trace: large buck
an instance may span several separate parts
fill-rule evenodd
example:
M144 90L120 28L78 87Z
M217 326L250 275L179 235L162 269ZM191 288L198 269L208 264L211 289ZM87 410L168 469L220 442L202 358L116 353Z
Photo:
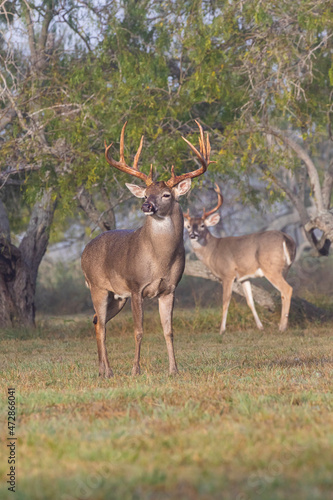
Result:
M249 278L266 277L281 294L282 304L281 320L279 326L280 331L284 331L287 327L292 291L292 287L286 282L285 277L295 258L296 248L295 242L290 236L278 231L265 231L237 237L228 237L218 238L212 235L207 228L215 225L221 220L217 210L222 206L223 200L219 187L215 183L215 191L218 197L218 202L216 207L206 213L204 208L202 217L191 217L188 211L185 215L185 225L191 240L191 245L196 255L222 283L223 289L223 308L220 335L225 331L228 309L232 293L232 286L235 279L241 283L247 303L251 310L258 328L264 329L255 308Z
M95 326L99 361L99 376L112 377L113 372L109 364L105 342L106 338L106 323L120 311L130 297L134 324L135 354L132 375L140 374L140 348L143 335L143 298L158 297L160 317L169 357L169 374L178 373L174 352L172 320L175 289L183 273L185 262L185 254L183 238L183 215L178 202L179 197L187 193L191 186L191 179L201 175L205 172L209 163L210 147L208 133L205 141L202 129L198 122L200 133L200 152L188 141L184 138L201 163L201 167L194 171L177 176L172 165L170 180L155 183L151 166L149 176L138 170L138 163L143 143L143 136L131 167L127 165L124 158L124 134L127 121L123 127L120 140L120 161L114 160L109 153L112 144L105 149L106 160L112 166L144 181L146 188L131 184L125 184L134 196L145 199L142 208L146 218L143 226L136 230L117 230L107 231L99 235L86 246L82 255L81 264L87 285L90 289L95 314L93 322Z

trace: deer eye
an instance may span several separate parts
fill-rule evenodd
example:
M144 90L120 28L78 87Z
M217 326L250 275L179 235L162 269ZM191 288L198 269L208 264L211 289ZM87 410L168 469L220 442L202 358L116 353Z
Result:
M171 196L171 194L169 193L164 193L163 196L163 198L170 198Z
M205 224L203 222L200 226L201 229L204 229L205 228Z

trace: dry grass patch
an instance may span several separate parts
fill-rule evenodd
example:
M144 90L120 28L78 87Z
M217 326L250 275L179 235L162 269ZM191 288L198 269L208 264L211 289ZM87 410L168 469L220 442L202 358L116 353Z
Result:
M233 326L222 339L217 333L220 317L219 309L177 313L175 345L177 359L181 372L178 377L169 377L166 347L156 313L150 311L145 318L150 332L144 336L142 348L142 376L135 378L130 377L134 348L131 320L128 313L119 316L108 336L108 348L115 377L109 381L98 377L96 346L91 321L43 321L36 332L3 332L0 356L3 400L8 386L16 387L18 418L17 426L19 475L15 499L141 499L229 499L238 500L294 498L298 500L332 499L333 485L331 462L333 414L332 380L333 370L333 333L331 324L292 328L282 335L273 326L261 333L248 326L242 329ZM1 498L12 498L4 485L0 491ZM1 460L0 472L6 474L6 460ZM6 413L3 409L1 419L6 422Z

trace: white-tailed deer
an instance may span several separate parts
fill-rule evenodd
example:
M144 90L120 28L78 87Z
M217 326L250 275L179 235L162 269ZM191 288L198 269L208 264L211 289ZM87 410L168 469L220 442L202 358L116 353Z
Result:
M142 187L132 184L125 185L136 197L145 199L142 209L146 217L144 225L135 231L127 230L113 230L102 233L89 243L84 250L81 261L82 269L90 291L95 312L94 321L98 351L100 376L110 377L114 374L109 364L105 342L106 336L106 323L120 311L130 296L134 324L135 354L132 375L140 374L140 349L143 332L143 297L158 297L160 318L166 342L169 359L169 373L173 374L178 372L174 353L172 321L175 289L183 273L185 262L185 254L183 238L183 215L178 202L179 197L190 191L191 179L204 173L209 163L210 147L208 134L205 142L202 128L198 122L200 133L200 153L188 140L184 139L201 162L201 167L197 170L176 176L172 165L170 180L158 182L153 181L152 166L148 175L138 170L138 164L143 142L143 136L133 162L133 168L127 165L124 158L124 134L127 121L123 127L120 140L120 162L109 156L110 144L105 150L106 160L111 166L145 181L146 187Z
M223 198L219 188L215 183L215 190L218 196L218 205L207 213L203 208L203 216L194 218L189 216L189 211L185 215L185 226L189 234L192 247L196 255L222 283L223 289L223 309L220 335L226 330L227 314L232 292L232 286L235 279L241 282L247 302L253 314L258 329L264 328L255 309L249 278L260 277L266 277L281 294L282 304L281 320L279 326L280 331L284 331L287 327L292 291L292 287L286 282L285 277L295 257L296 247L294 240L290 236L278 231L265 231L237 237L228 237L218 238L212 235L207 228L216 225L221 217L216 213L223 203Z

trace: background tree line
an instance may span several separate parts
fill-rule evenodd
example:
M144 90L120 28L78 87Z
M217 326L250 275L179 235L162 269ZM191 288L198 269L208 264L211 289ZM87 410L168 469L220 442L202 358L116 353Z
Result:
M101 230L116 228L118 207L128 196L123 189L125 175L111 170L104 158L104 140L115 143L115 156L122 125L127 119L126 148L128 160L138 146L142 133L145 137L141 166L146 172L152 162L162 179L173 163L178 169L193 168L193 160L181 138L182 134L195 143L197 135L194 119L198 118L210 135L215 163L204 180L235 180L244 204L257 206L264 201L288 200L291 219L300 223L310 243L318 255L327 255L333 236L332 189L333 184L332 109L333 66L332 59L332 2L315 0L271 2L267 0L229 1L157 1L125 0L121 2L58 0L35 1L15 0L2 2L0 8L0 74L1 78L0 139L1 143L0 204L0 320L2 326L16 323L33 325L35 320L34 301L38 268L51 238L61 233L66 217L84 217Z

